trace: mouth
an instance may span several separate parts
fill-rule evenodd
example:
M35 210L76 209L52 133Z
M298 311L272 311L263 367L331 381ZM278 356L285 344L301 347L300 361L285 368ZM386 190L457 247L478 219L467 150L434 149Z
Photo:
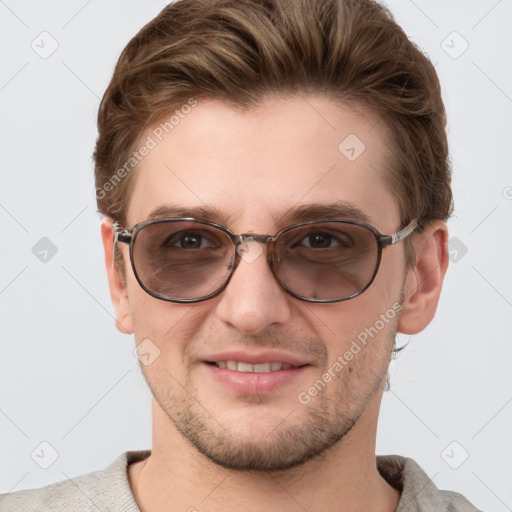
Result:
M218 368L226 369L239 372L248 373L266 373L297 368L304 365L297 365L295 366L290 364L278 362L265 362L253 364L240 361L230 360L225 361L214 361L207 363Z
M205 378L210 380L212 386L220 385L233 391L245 394L266 394L281 389L286 389L290 386L296 386L299 379L303 379L302 375L313 367L306 360L281 351L268 351L257 353L250 353L237 350L214 354L209 354L203 361L202 369L206 370Z

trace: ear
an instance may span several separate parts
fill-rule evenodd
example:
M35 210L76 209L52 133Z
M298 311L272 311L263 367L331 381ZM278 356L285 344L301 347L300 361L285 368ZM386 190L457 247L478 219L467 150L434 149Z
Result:
M116 321L116 326L119 331L126 334L133 334L133 324L125 285L120 276L118 267L115 262L113 256L113 219L106 217L101 224L101 233L104 250L105 260L111 298L114 309Z
M448 232L446 224L441 221L432 221L427 225L422 233L417 235L413 242L416 254L416 265L407 272L404 289L404 300L398 325L398 331L405 334L415 334L421 332L432 320L436 311L444 278L448 265L448 252L447 248Z

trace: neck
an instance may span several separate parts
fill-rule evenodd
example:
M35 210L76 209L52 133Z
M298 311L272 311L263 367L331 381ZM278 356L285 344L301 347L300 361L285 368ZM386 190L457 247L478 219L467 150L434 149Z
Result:
M176 510L198 511L207 510L214 512L224 511L228 502L232 508L244 510L262 509L271 512L276 511L341 512L357 510L388 512L396 510L400 493L387 484L377 471L375 453L376 419L379 404L370 404L351 431L337 444L311 461L294 468L272 472L253 472L229 470L218 465L197 451L174 427L155 401L153 405L153 443L151 456L143 462L130 466L129 475L135 498L142 512L167 512L171 503Z

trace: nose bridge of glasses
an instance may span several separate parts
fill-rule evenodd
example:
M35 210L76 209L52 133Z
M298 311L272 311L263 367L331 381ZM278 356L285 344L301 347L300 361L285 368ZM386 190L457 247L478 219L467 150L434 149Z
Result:
M267 244L267 243L274 238L270 235L266 235L251 233L244 233L237 236L237 240L236 245L240 245L244 243L253 241L258 242L263 244Z
M264 235L252 233L243 233L245 234L236 235L236 237L233 241L238 255L247 263L251 263L257 259L264 251L262 245L266 245L274 240L274 237L270 235ZM272 250L267 252L267 260L272 268L271 257Z

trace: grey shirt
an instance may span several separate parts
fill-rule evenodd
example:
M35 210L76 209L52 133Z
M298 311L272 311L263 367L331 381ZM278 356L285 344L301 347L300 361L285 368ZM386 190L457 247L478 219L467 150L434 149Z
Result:
M105 469L41 488L0 495L0 512L140 512L130 488L127 469L130 464L149 457L150 451L130 451L123 454ZM479 510L470 504L461 494L438 490L425 473L412 459L392 455L377 457L378 470L389 484L401 491L401 497L396 512L474 512Z

